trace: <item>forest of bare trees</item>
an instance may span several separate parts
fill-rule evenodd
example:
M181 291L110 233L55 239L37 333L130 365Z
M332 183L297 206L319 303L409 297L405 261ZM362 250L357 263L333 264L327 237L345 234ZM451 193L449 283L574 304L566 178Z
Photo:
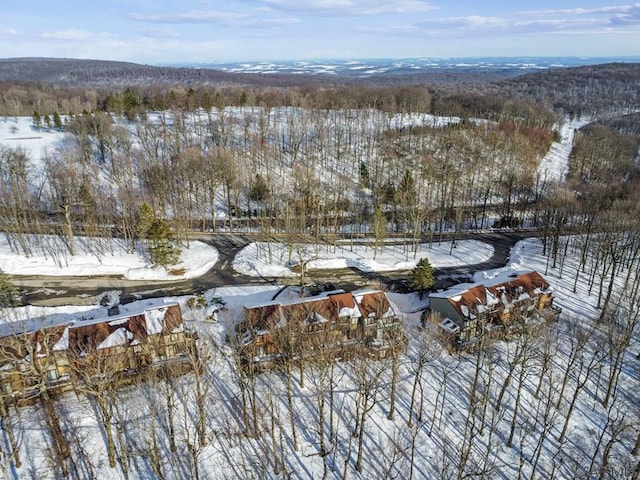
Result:
M380 91L362 90L328 109L316 108L255 106L257 93L226 106L229 99L194 91L169 91L166 106L160 96L144 100L130 88L120 94L104 96L102 109L64 117L64 126L43 125L40 112L34 112L34 129L64 129L67 137L55 149L44 153L43 169L35 169L24 150L3 146L1 154L3 229L11 234L11 243L29 255L25 233L57 233L66 237L70 254L74 255L74 235L119 236L135 247L139 210L145 201L158 218L167 219L181 240L189 230L235 229L258 225L266 233L277 232L323 234L372 231L375 208L382 209L395 232L414 232L417 237L427 231L487 226L489 213L498 215L511 226L523 223L537 194L536 166L553 139L553 115L535 107L492 101L493 119L453 119L442 126L424 111L430 96L417 90ZM147 110L152 105L170 110Z
M27 468L33 477L55 475L70 478L99 476L109 469L126 478L267 478L306 477L339 478L494 478L500 474L515 478L636 478L640 472L638 452L640 426L635 401L635 334L639 318L636 309L640 279L636 265L621 267L620 273L629 281L615 284L609 307L601 320L591 322L567 316L557 323L514 331L506 341L486 342L472 352L446 355L431 321L421 327L404 324L408 345L397 344L398 351L383 360L372 361L365 350L355 351L349 359L341 358L336 349L319 349L315 355L296 354L278 368L260 372L228 351L220 336L220 325L202 322L203 308L194 302L184 312L191 328L198 330L198 348L187 352L194 372L179 376L169 369L150 370L141 382L122 388L95 379L109 378L109 363L97 363L70 373L78 379L77 393L43 397L40 402L29 406L0 405L2 434L7 440L0 467L6 474L13 468ZM44 384L44 366L34 361L33 369L23 372ZM29 443L37 439L49 446L36 452ZM588 260L584 274L576 263L578 274L587 276L596 259ZM570 245L571 259L579 259L577 248ZM294 338L285 332L279 339L286 342ZM87 440L98 438L103 442L87 444ZM2 349L3 362L11 351Z
M40 403L20 408L0 403L1 469L6 478L17 468L24 477L96 478L107 468L126 478L287 478L291 476L333 478L640 478L640 425L637 400L637 334L640 294L640 215L637 116L625 115L638 107L626 77L611 79L616 102L591 103L580 80L549 95L550 84L511 80L509 86L521 96L482 95L415 87L295 87L138 87L98 90L12 84L1 89L0 114L33 117L34 129L64 130L64 139L35 165L26 150L0 145L0 226L14 250L28 256L40 250L64 263L81 235L97 256L108 255L112 236L124 240L131 250L147 251L187 242L189 231L257 231L266 238L311 235L318 245L337 236L373 235L376 249L389 234L405 238L409 249L440 234L496 227L528 227L541 238L547 272L556 272L576 294L582 285L598 300L592 320L567 317L541 329L523 329L507 341L483 344L471 353L447 356L429 326L404 325L409 345L376 363L362 353L346 361L325 350L318 356L293 355L278 369L264 373L241 367L219 330L225 325L202 322L197 307L185 314L199 334L198 350L187 352L195 372L181 377L161 370L138 385L112 390L99 383L59 397L42 396ZM581 115L611 114L614 109L621 118L587 126L576 133L565 183L548 183L538 170L540 160L557 136L562 114ZM584 81L598 97L606 80L595 77ZM30 375L44 382L36 360ZM62 249L45 235L52 234L62 240ZM35 434L42 449L28 448ZM86 444L88 439L102 438L103 444Z
M376 98L373 90L360 92L371 100L344 100L332 109L254 106L257 96L236 99L239 106L225 106L229 98L188 89L180 94L171 89L165 106L158 98L145 100L129 88L120 94L108 94L102 102L110 113L100 110L64 117L65 141L45 154L43 169L34 168L26 152L3 145L1 155L3 230L12 233L12 244L29 254L23 233L58 233L65 236L73 255L73 235L120 236L135 248L139 210L144 201L151 206L154 216L168 220L181 240L189 230L205 230L246 228L250 222L267 234L277 232L323 234L374 231L376 207L383 210L391 232L421 236L428 233L492 226L541 226L552 221L553 213L539 211L556 195L536 168L556 136L554 115L539 107L496 98L451 97L447 103L439 102L438 113L452 111L461 115L444 122L424 112L430 96L414 91ZM570 174L594 190L601 183L610 197L633 190L637 137L594 128L579 138L574 157L582 172ZM610 170L625 182L602 177L593 168ZM598 159L611 153L622 158L615 166ZM155 102L157 107L175 105L171 110L146 110ZM388 97L395 106L382 110Z

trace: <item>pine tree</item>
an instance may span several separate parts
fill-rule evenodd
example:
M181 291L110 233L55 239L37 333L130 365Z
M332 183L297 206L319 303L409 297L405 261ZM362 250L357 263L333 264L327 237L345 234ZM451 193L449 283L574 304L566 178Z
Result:
M124 91L122 100L124 111L125 117L131 121L135 120L136 115L138 111L142 105L142 102L138 96L134 91L128 88Z
M155 218L154 214L150 206L145 202L141 206L138 213L137 234L138 238L144 239L148 239L150 230Z
M173 233L167 222L161 219L154 219L148 231L148 238L151 243L149 250L150 259L154 266L159 266L166 267L177 264L180 261L181 249L176 246L173 241Z
M38 111L34 110L32 117L33 119L33 126L38 130L40 130L42 126L42 120L41 116Z
M368 168L366 163L361 161L359 169L359 182L361 187L368 188L370 185L370 176Z
M62 130L63 128L62 120L61 120L60 116L57 111L54 111L53 116L53 121L54 127L58 130Z
M78 192L78 203L84 208L86 212L92 212L96 209L97 205L96 201L91 191L91 188L88 184L84 183L80 185Z
M15 298L18 293L16 288L14 286L9 280L6 274L0 270L0 308L11 307L15 306Z
M433 269L427 258L421 258L411 273L411 283L412 287L419 291L420 298L422 298L425 291L430 289L434 285L435 281Z
M249 195L250 199L259 202L265 201L268 197L270 193L269 186L265 180L260 174L256 174L253 182L250 188Z

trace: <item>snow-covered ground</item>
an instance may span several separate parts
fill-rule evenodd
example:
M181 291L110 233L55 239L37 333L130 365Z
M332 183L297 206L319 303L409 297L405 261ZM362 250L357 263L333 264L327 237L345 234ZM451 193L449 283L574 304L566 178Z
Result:
M0 233L0 270L13 275L81 276L122 275L125 279L136 280L176 280L201 276L214 266L219 256L216 249L204 243L197 241L190 242L189 246L182 247L181 261L169 270L161 267L154 268L140 253L130 253L124 241L116 239L107 240L82 237L75 238L77 252L75 256L71 256L62 238L53 236L39 236L34 242L33 254L28 257L11 250L6 234ZM176 270L182 273L176 274Z
M549 151L543 158L538 167L538 175L542 182L547 183L564 181L568 172L568 161L572 150L575 131L594 121L580 118L571 120L567 118L559 130L560 138L560 142L553 142Z
M297 275L287 265L297 265L304 261L308 270L336 269L353 267L366 272L377 272L412 269L421 258L428 258L431 265L435 267L451 267L482 263L488 260L493 255L493 246L483 242L470 240L457 241L454 248L447 242L428 244L418 244L415 254L411 245L394 245L384 244L375 250L371 244L365 245L358 243L351 245L345 243L333 246L294 245L290 247L284 244L268 244L260 242L253 243L243 249L235 258L232 268L243 274L260 277L284 277Z
M41 168L44 156L48 153L53 152L58 144L64 139L65 133L52 129L44 128L36 129L33 125L33 119L30 117L0 117L0 146L4 145L11 148L21 147L29 156L36 168Z
M597 268L593 280L593 287L589 287L589 278L593 271L588 267L583 270L578 263L578 253L569 254L562 265L552 269L547 257L542 255L543 248L540 238L531 238L518 242L511 252L511 263L504 268L493 271L477 273L474 280L479 281L497 275L506 270L518 269L535 270L544 276L553 287L554 293L558 303L563 309L562 317L575 319L582 321L591 321L598 316L600 309L598 302L601 280L606 292L607 279L603 279ZM621 293L625 277L624 273L619 273L616 278L614 292ZM562 241L567 242L571 245L577 243L577 237L565 237ZM637 304L634 308L638 308Z
M114 422L119 460L116 469L109 468L104 438L92 401L85 396L65 395L55 401L78 468L91 471L95 478L116 479L124 477L123 462L127 462L128 479L158 478L149 465L150 428L154 429L162 454L160 462L164 478L192 478L196 461L200 478L282 478L283 470L290 479L322 478L324 461L319 453L318 398L325 398L325 429L327 445L328 478L341 479L346 468L348 479L383 478L388 470L397 478L407 478L412 467L413 479L455 478L469 433L465 428L476 361L475 355L450 356L426 341L423 332L416 327L426 302L414 294L389 294L409 336L409 349L400 358L395 417L389 420L390 364L383 362L380 380L375 380L376 402L367 413L362 472L355 471L357 440L351 436L356 424L359 368L376 373L377 363L337 362L333 376L333 415L330 421L327 377L310 364L305 370L305 386L300 386L296 371L292 395L294 421L300 448L294 450L292 429L287 406L286 383L280 373L262 373L256 381L259 438L243 436L240 391L230 349L223 343L228 327L241 318L243 305L252 305L296 294L292 289L281 291L277 285L219 288L204 293L212 306L198 311L186 306L187 297L165 299L181 302L186 322L200 333L201 343L208 353L205 373L208 444L193 450L195 406L194 379L189 374L163 386L126 388L117 395ZM489 395L484 432L475 432L469 461L480 469L486 460L490 478L515 479L522 464L523 478L532 478L536 447L542 428L547 428L534 478L586 478L591 461L596 474L614 421L627 421L634 426L631 412L635 407L635 345L627 351L614 406L609 411L600 404L604 389L594 383L606 374L589 379L587 387L579 392L564 442L558 440L577 382L571 377L560 408L553 405L545 427L543 401L533 396L538 380L539 359L532 361L522 381L519 415L511 445L507 444L516 398L518 367L507 386L500 411L493 407L500 388L507 383L508 370L517 341L496 343L482 364L477 392ZM570 250L562 268L549 268L538 238L520 241L513 250L509 266L475 275L477 281L526 269L536 269L552 283L556 304L564 309L560 321L554 327L551 374L544 381L542 400L550 391L555 401L570 351L571 323L577 321L589 327L596 313L597 288L589 295L588 275L577 272L579 257ZM20 417L12 417L19 438L22 467L12 471L15 478L52 477L47 446L49 442L42 409L36 405L21 409ZM611 446L610 472L623 472L638 461L629 454L637 432L629 426ZM424 405L422 421L415 419L411 428L407 425L418 356L423 348L429 349L413 413L417 415L419 403ZM98 307L40 308L37 313L70 314L88 318L106 315L106 309ZM167 392L173 392L176 451L171 452L166 414ZM211 312L215 298L227 303L215 322L205 321ZM126 312L142 309L159 300L145 300L124 306ZM17 309L14 318L36 313ZM579 279L575 294L572 283L577 273ZM612 474L603 478L630 478ZM282 462L274 473L275 461Z
M606 409L602 404L603 386L600 382L608 374L608 359L603 356L601 372L586 381L586 388L577 391L581 370L570 371L567 390L559 399L559 385L571 353L573 323L590 327L598 313L598 287L589 289L589 267L581 274L577 255L570 248L561 268L550 268L538 238L519 242L512 252L511 263L502 269L476 274L476 281L530 268L543 274L553 286L556 305L564 309L560 321L552 327L551 374L543 378L542 400L548 394L551 416L543 418L545 406L535 395L542 357L531 357L528 369L516 368L513 378L508 374L517 341L496 343L485 356L447 355L419 329L420 311L428 302L414 294L388 294L406 328L410 346L400 358L395 417L389 420L390 364L338 362L332 375L333 409L329 418L327 374L310 365L304 370L305 385L300 385L296 371L292 395L293 423L288 415L286 384L281 373L262 373L256 380L257 439L244 436L239 378L229 346L225 342L231 326L241 318L243 306L266 302L277 296L296 295L292 289L283 291L276 285L219 288L204 293L211 306L198 311L189 309L186 297L164 299L181 303L187 325L198 331L204 351L208 442L205 447L194 442L196 410L192 375L150 386L136 386L118 391L113 405L118 466L109 469L103 432L90 397L68 393L56 399L56 407L70 444L77 478L132 479L160 478L151 465L152 437L158 444L163 479L192 478L197 470L200 478L322 478L324 460L328 461L328 478L408 478L411 471L413 478L517 478L520 465L524 478L597 478L606 446L610 447L609 470L601 478L629 478L638 460L629 454L637 434L637 339L625 353L617 395ZM286 263L309 259L308 268L358 267L367 270L409 268L425 255L435 267L483 262L493 253L485 243L461 241L449 257L450 245L420 246L418 253L388 244L375 254L370 245L304 248L279 245L252 244L237 256L234 266L243 273L270 277L292 274ZM10 413L18 441L22 468L7 468L6 457L0 457L0 467L11 478L55 478L52 449L43 409L35 404ZM0 268L8 272L26 274L30 262L33 274L46 274L44 265L64 275L96 274L112 255L122 269L107 274L133 275L137 278L152 278L153 272L141 260L122 256L124 252L96 256L87 252L80 261L61 254L4 259L7 247L0 241ZM562 141L552 147L539 169L542 179L560 181L564 178L574 129L582 125L568 122L561 128ZM31 119L13 129L9 118L0 127L0 144L22 145L34 153L59 141L56 135L30 131ZM358 369L370 372L376 383L375 402L367 411L362 472L355 471L357 439L352 436L363 407ZM50 314L95 318L106 316L106 308L96 305L80 307L27 307L3 311L0 318L9 321ZM408 426L416 367L426 347L428 354L417 395L425 414ZM218 257L216 251L199 252L196 246L190 258L185 252L182 267L193 273ZM480 412L471 404L475 395L489 399L480 423ZM124 306L123 312L141 309L160 300L144 300ZM582 362L607 345L597 343L595 333ZM575 403L564 442L558 439L573 399ZM208 321L218 299L227 305L215 322ZM458 471L462 454L471 441L466 471ZM318 431L323 428L328 454L321 456ZM613 427L627 421L625 429L613 442ZM500 388L505 389L501 410L494 408ZM323 426L318 424L321 398L326 417ZM293 425L298 433L299 449L293 448ZM171 403L173 423L169 426L167 405ZM513 442L507 442L511 425L515 425ZM477 392L470 395L470 385L478 380ZM541 456L535 472L533 465L537 453ZM171 449L170 431L178 445ZM6 433L0 430L3 445L7 445ZM521 371L522 388L516 389ZM519 414L513 415L519 400Z
M306 138L312 143L316 135L324 135L328 138L348 136L353 139L353 147L348 153L337 143L323 153L321 161L312 155L309 160L315 177L330 185L339 180L348 185L345 195L351 199L354 186L350 183L357 174L357 167L366 159L381 154L375 142L370 141L371 132L388 128L400 129L412 126L442 127L460 122L459 117L444 117L421 113L390 114L372 109L355 111L343 110L316 112L299 108L283 107L268 109L257 107L228 107L221 111L214 109L208 113L203 111L187 113L181 120L190 126L194 141L205 142L203 134L209 128L224 128L224 135L229 135L230 141L242 143L247 138L264 137L278 151L289 149L292 142ZM23 147L30 160L28 167L34 174L43 169L43 160L46 154L55 156L57 148L64 142L66 133L50 128L35 129L32 117L2 117L0 121L0 147ZM542 182L561 181L566 174L569 156L571 151L574 130L586 124L588 120L571 120L567 119L560 129L561 142L554 143L539 165L538 174ZM129 130L132 150L141 156L146 155L138 129L154 131L162 126L172 126L177 121L172 112L148 112L146 128L114 117L114 124ZM282 160L274 163L269 159L269 170L273 183L272 189L288 190L292 184L291 169L297 159L285 156ZM217 203L209 213L219 219L227 218L226 204L220 194ZM102 165L100 173L92 181L109 183L113 181L108 165ZM476 124L488 123L482 119L471 119ZM255 173L267 174L258 166L251 166L257 169ZM320 133L311 128L317 122ZM305 137L305 129L314 131ZM108 189L114 185L104 185Z
M124 241L116 239L109 240L80 237L75 238L77 253L71 257L62 237L42 236L31 240L35 250L28 258L12 250L5 234L0 233L0 270L13 275L76 276L121 275L127 280L176 280L200 276L212 268L219 257L215 248L199 241L191 241L188 247L183 246L180 262L168 270L161 268L153 268L142 254L128 252ZM329 246L297 245L290 248L280 243L253 243L244 248L234 259L233 268L239 273L259 277L282 277L299 275L289 267L299 263L300 259L307 261L307 270L321 270L353 267L367 272L412 269L420 259L427 257L433 267L450 267L481 263L486 261L493 255L493 246L480 241L460 240L453 249L450 242L419 244L415 253L410 245L383 245L375 251L372 245L357 243L352 245L342 244L335 247ZM176 274L170 271L183 269L184 273Z

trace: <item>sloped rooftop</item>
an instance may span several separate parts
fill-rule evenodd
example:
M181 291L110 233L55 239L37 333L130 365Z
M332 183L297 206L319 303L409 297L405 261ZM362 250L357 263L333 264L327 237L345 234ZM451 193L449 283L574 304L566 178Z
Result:
M391 317L395 315L388 299L384 292L373 290L359 290L361 291L349 292L339 291L326 293L318 296L301 298L280 303L272 302L254 306L245 307L244 314L245 319L243 323L245 328L252 328L256 330L268 330L290 324L310 324L320 322L337 322L342 318L376 317L381 318Z
M447 290L431 294L429 298L446 298L462 318L474 318L479 313L498 305L505 307L516 301L537 297L542 293L550 291L550 285L538 272L531 271L510 276L506 281L503 276L486 282L472 284L463 284Z

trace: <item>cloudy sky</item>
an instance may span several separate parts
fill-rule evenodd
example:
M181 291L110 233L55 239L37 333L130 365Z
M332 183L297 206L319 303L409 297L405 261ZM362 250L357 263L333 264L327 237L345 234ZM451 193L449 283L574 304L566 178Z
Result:
M0 58L31 56L89 58L130 61L153 64L164 63L275 60L506 56L640 56L640 3L604 0L193 0L5 0L0 4Z

